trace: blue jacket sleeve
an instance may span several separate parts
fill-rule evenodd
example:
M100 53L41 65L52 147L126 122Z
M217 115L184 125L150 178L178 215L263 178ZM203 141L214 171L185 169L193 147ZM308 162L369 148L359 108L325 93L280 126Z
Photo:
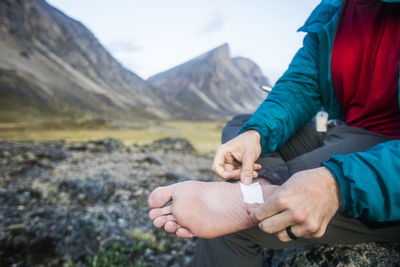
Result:
M330 171L338 182L340 189L342 201L341 213L349 217L362 218L370 221L383 222L396 221L400 220L400 140L394 140L380 144L365 152L353 153L346 155L334 155L328 162L323 163Z
M321 106L320 99L320 91L318 81L318 69L317 65L318 51L317 35L309 32L304 39L302 47L297 53L290 64L288 69L278 81L264 102L259 107L247 123L244 124L239 133L252 129L258 131L261 136L262 154L264 155L276 150L280 147L303 126L308 122Z

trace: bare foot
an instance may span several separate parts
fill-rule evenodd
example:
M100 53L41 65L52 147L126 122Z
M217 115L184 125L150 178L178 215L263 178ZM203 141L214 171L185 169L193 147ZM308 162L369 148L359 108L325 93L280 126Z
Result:
M163 227L168 232L175 232L179 237L186 238L194 236L204 238L213 238L245 229L255 225L248 214L248 209L250 205L243 202L243 196L238 183L218 182L205 182L189 181L168 186L156 188L150 195L148 201L150 209L149 215L156 227ZM262 186L264 201L278 186L271 185L263 179L258 179ZM172 199L172 205L166 204Z

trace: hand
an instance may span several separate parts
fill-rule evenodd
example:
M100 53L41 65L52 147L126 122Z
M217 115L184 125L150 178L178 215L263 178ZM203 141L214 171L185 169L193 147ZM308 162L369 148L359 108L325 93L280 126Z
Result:
M275 234L281 241L285 242L293 240L286 234L286 228L290 226L293 233L296 237L311 238L319 238L323 236L329 223L339 208L340 202L339 188L336 181L333 177L328 169L324 167L297 172L270 196L262 205L255 209L250 214L254 221L258 223L259 228L265 232L271 234Z
M261 165L254 163L259 157L261 153L260 134L254 130L250 130L241 134L235 138L224 144L220 145L216 152L212 166L212 170L223 179L240 179L243 184L250 184L253 178L259 176L255 170L261 169Z

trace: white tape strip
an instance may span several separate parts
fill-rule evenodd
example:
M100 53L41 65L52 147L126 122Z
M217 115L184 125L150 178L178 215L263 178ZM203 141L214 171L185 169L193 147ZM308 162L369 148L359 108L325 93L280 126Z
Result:
M264 203L263 196L261 188L261 185L257 182L250 185L247 185L240 183L239 182L243 196L243 200L244 202L249 204L260 203Z

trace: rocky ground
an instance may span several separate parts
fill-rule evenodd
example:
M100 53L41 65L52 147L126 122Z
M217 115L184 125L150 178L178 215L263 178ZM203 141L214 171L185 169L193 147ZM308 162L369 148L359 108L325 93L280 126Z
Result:
M148 211L146 203L147 196L155 186L169 184L190 179L206 181L217 180L210 170L211 158L198 155L189 142L183 139L175 139L167 138L146 146L126 146L116 139L106 139L94 142L76 143L57 142L49 143L18 143L0 142L0 266L185 266L190 265L194 251L194 240L181 240L170 234L155 229L147 216ZM315 246L303 248L280 250L265 250L265 266L321 265L325 266L350 265L357 266L372 265L393 266L400 265L400 244L395 243L387 244L368 243L354 246Z

